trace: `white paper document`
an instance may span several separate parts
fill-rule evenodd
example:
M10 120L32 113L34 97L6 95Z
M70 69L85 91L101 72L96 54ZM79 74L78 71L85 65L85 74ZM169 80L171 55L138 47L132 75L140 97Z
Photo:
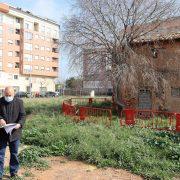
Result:
M5 124L7 125L0 127L5 129L6 133L11 135L13 129L14 129L17 124L18 123L12 123L8 124Z

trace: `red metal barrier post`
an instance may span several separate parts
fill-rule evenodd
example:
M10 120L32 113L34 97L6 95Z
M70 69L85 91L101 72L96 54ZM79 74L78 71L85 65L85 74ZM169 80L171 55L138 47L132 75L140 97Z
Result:
M180 132L180 114L176 114L176 131L179 132Z
M93 101L93 98L89 98L89 105L92 105Z
M64 115L64 101L62 105L62 111Z
M133 109L126 109L124 110L125 114L125 123L128 125L135 125L135 110Z
M79 111L80 120L85 120L86 114L85 110L86 111L87 110L83 107L81 107L80 106Z

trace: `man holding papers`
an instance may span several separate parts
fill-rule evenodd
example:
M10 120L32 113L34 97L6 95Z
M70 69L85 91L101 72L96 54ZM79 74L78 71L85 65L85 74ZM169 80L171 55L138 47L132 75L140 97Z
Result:
M13 177L17 176L17 174L19 167L18 155L18 151L22 130L25 120L25 112L22 100L14 97L14 89L11 87L6 87L4 93L4 97L0 98L0 179L2 179L4 167L5 149L6 151L7 144L9 144L10 156L10 173L11 177Z

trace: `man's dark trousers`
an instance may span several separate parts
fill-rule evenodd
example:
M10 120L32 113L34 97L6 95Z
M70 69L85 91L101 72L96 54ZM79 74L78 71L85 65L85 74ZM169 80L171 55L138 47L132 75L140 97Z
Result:
M8 139L1 139L0 137L0 178L2 178L3 174L4 163L5 153L7 145L8 144L9 144L10 154L10 173L11 175L16 174L19 168L18 153L18 149L20 141L21 140L16 140L11 142L10 143Z

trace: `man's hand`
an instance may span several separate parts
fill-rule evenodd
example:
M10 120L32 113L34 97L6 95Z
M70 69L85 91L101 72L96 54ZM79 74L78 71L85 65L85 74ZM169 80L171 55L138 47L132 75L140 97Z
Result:
M2 126L6 125L6 121L4 119L0 119L0 126Z
M16 124L15 129L18 129L22 126L20 124Z

